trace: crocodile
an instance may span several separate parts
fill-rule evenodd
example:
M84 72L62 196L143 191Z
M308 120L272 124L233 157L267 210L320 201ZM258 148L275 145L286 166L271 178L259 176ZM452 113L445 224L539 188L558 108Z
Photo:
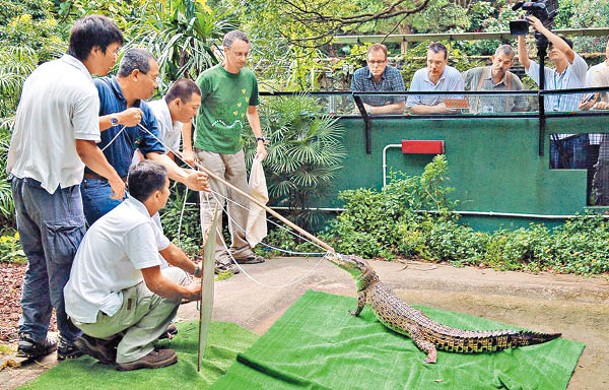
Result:
M463 330L446 326L433 320L420 311L407 304L395 295L393 291L381 282L377 274L365 260L356 256L347 256L330 252L325 258L350 273L356 281L358 296L358 302L356 310L349 312L355 316L359 316L366 304L370 306L381 323L393 331L411 338L416 346L426 354L425 363L436 363L438 350L460 353L479 353L500 351L509 348L531 345L543 343L561 337L561 333L541 333L523 330L519 331L509 330L479 331Z

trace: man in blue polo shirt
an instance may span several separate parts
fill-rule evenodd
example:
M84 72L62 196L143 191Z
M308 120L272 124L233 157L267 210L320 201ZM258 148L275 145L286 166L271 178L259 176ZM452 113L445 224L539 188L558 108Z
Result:
M157 120L149 107L143 100L152 97L157 86L157 78L159 74L158 64L150 53L141 49L130 49L123 55L117 77L105 77L94 80L100 98L99 124L101 132L101 141L99 145L108 161L116 170L119 176L125 180L132 162L145 158L157 161L167 168L169 177L186 185L194 191L207 190L207 175L201 172L182 169L170 158L165 153L165 148L161 141ZM86 169L81 187L84 211L89 227L101 217L121 203L123 199L116 200L111 198L112 191L107 180Z
M399 70L394 67L388 65L387 47L384 45L377 43L370 46L367 53L367 66L356 70L353 76L351 86L351 90L357 92L404 92L405 88L403 79ZM378 95L376 96L367 96L362 98L366 110L369 115L382 114L403 113L405 105L404 102L406 98L402 95Z

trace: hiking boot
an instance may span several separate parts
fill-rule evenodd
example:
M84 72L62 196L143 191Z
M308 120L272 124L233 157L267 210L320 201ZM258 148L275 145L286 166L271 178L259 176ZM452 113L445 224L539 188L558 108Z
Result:
M99 339L83 334L75 341L75 345L84 353L96 359L105 364L114 365L116 358L116 347L120 338L117 338L110 340Z
M237 265L231 262L222 262L218 260L216 260L214 264L214 272L217 274L223 273L227 273L238 274L240 271Z
M57 350L57 345L56 341L47 337L45 340L40 343L36 342L28 335L20 335L20 339L18 343L17 357L24 357L28 359L36 359L47 355Z
M135 361L127 363L117 363L116 366L117 370L122 371L128 371L146 368L150 368L152 369L165 367L173 364L177 362L177 356L174 350L170 349L155 349L147 355Z
M171 339L178 333L178 329L177 328L174 324L170 324L167 328L165 332L159 336L158 340L167 339Z
M82 356L83 352L73 343L69 342L60 335L59 338L59 343L57 349L57 358L60 362L66 359L73 359Z

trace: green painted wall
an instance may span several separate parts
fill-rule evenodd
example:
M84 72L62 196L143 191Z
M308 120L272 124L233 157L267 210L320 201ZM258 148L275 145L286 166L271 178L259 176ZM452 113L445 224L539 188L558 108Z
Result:
M430 119L377 119L372 121L372 154L365 153L364 121L358 118L340 119L346 130L344 140L348 153L343 169L337 174L334 192L317 205L321 207L342 207L336 197L338 191L363 187L381 189L383 179L383 148L390 144L400 144L403 139L444 140L449 170L449 185L456 188L454 198L461 201L460 210L551 215L566 215L580 212L586 208L586 170L549 170L549 133L593 133L607 132L607 117L575 117L571 118L548 118L544 156L538 156L538 120L523 118L507 119L472 119L466 118ZM423 155L404 155L398 147L387 151L387 168L411 174L420 174L433 156ZM493 229L499 226L514 227L544 220L514 218L477 217L464 220L479 229ZM551 225L559 223L555 221L544 221Z

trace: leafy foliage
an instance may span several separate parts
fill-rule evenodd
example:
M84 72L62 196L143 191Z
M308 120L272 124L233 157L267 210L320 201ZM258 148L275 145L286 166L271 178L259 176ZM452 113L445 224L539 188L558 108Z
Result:
M19 234L6 231L4 235L0 236L0 262L5 262L18 263L23 264L27 262L26 256L21 247L19 239Z
M199 255L203 242L200 224L199 210L198 205L194 204L187 199L189 193L183 185L174 182L171 191L172 195L168 201L167 205L160 213L161 220L164 232L166 236L186 253L191 256Z
M305 95L287 97L272 98L261 107L261 121L263 132L268 140L268 155L264 162L267 184L271 203L291 208L294 221L309 227L319 224L320 213L305 210L316 199L324 195L331 187L335 172L341 168L341 163L345 155L344 147L341 142L343 128L338 122L338 118L320 114L321 108L314 99ZM252 155L256 150L250 129L245 137L248 143L248 161L252 160Z
M181 77L196 78L201 72L217 63L213 47L214 41L220 40L224 34L234 27L227 19L225 15L209 7L205 0L194 1L186 0L167 0L165 1L149 1L144 5L146 12L140 22L134 28L135 36L132 44L143 46L154 54L159 64L161 77L166 80L175 80Z

